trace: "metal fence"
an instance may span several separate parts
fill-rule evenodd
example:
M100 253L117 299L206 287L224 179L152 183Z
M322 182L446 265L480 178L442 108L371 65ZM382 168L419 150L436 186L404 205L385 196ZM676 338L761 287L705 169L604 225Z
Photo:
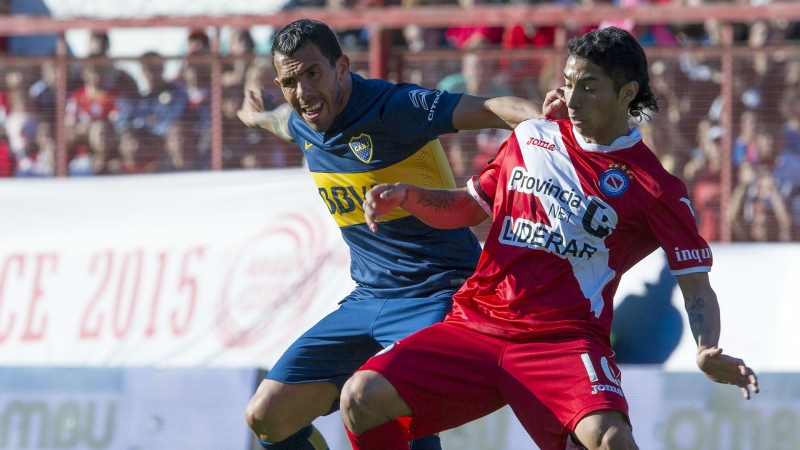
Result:
M318 9L294 9L267 16L215 16L126 19L58 19L23 16L0 16L7 35L52 34L57 43L55 55L34 57L0 54L0 133L0 173L4 176L72 176L192 170L219 170L301 166L300 152L265 131L245 128L236 117L248 75L257 65L267 107L283 103L268 56L258 53L248 29L261 25L280 26L300 17L323 19L335 29L352 61L352 70L364 75L487 96L512 94L540 101L546 92L559 84L568 39L596 26L615 25L630 28L646 48L660 110L639 125L645 140L669 170L688 184L702 234L710 241L800 241L800 83L800 9L794 1L759 6L707 4L696 7L642 5L633 9L608 6L564 7L551 4L459 7L386 7L347 12ZM186 28L186 54L147 54L135 59L109 58L102 35L119 28L157 29L165 26ZM456 176L461 181L480 170L508 133L486 130L443 137ZM64 35L77 28L93 32L89 58L71 58Z

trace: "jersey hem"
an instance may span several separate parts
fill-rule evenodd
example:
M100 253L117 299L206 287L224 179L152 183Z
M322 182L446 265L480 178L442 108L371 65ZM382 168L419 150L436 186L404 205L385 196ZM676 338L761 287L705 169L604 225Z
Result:
M710 272L712 266L698 266L698 267L676 270L671 270L672 276L676 276L694 273L704 273Z

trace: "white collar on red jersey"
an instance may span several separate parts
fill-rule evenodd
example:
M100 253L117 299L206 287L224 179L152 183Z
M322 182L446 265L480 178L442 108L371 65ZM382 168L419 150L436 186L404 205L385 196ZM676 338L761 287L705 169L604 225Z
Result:
M638 143L642 138L638 128L631 126L630 128L630 134L626 136L621 136L618 138L609 146L587 143L583 137L573 128L573 133L579 146L586 151L591 151L607 153L618 150L626 149L631 147Z

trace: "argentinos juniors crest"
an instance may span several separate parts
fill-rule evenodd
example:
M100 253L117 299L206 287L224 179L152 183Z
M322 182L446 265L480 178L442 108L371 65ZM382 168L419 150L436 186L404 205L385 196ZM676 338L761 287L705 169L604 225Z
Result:
M372 138L366 134L361 134L350 139L349 146L352 151L359 160L365 163L370 163L373 156L373 145Z

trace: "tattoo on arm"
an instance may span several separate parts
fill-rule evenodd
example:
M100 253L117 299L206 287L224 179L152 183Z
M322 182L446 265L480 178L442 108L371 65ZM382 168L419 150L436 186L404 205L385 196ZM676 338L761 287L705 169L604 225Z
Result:
M438 212L441 211L450 211L467 202L472 198L465 193L460 191L453 195L452 191L442 191L435 190L431 191L419 191L418 194L419 203L427 207L431 207Z
M687 310L689 318L689 322L691 330L697 341L699 334L702 330L704 322L704 318L703 311L705 307L705 300L701 297L693 299L686 299L689 303Z

